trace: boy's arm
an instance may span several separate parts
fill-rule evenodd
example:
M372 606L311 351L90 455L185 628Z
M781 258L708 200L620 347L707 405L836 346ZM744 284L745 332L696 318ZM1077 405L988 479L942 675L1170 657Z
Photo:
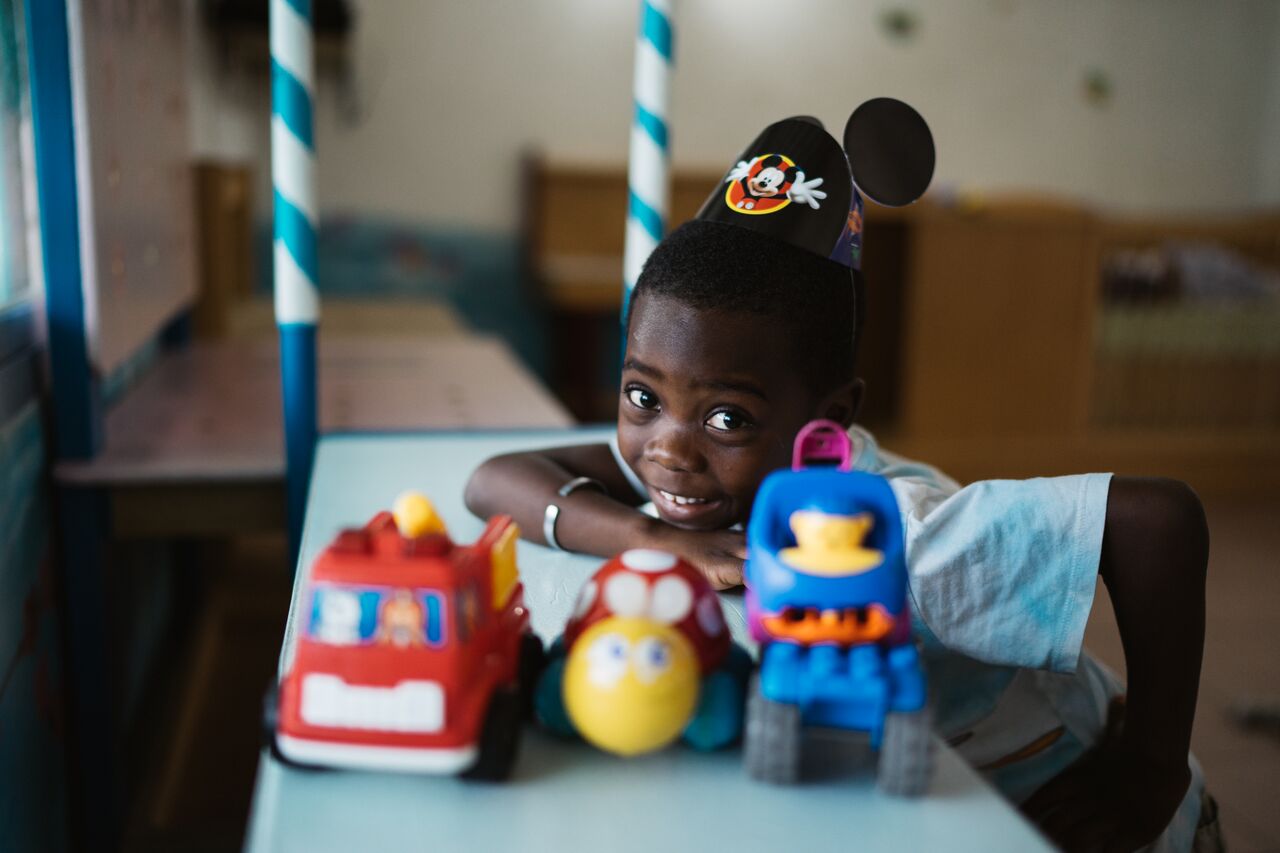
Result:
M648 547L665 549L684 556L720 588L740 584L745 548L743 533L730 531L687 531L676 528L635 510L643 501L625 477L607 444L560 447L502 455L487 460L472 475L464 492L467 508L482 519L502 512L512 516L527 540L544 545L543 522L547 505L554 502L561 508L555 530L557 541L567 550L607 557L629 548ZM584 476L600 481L608 492L581 488L562 498L557 491L572 479Z
M1114 477L1109 491L1099 570L1111 596L1124 650L1128 683L1124 719L1119 737L1045 785L1023 805L1023 811L1065 849L1131 850L1153 841L1166 826L1185 795L1191 777L1187 761L1196 702L1204 635L1205 582L1209 536L1203 509L1194 492L1183 483L1168 480Z

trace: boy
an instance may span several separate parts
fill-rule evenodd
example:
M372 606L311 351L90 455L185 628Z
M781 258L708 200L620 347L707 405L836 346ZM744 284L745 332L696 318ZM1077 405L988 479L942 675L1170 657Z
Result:
M889 478L904 514L912 603L937 704L937 729L1055 841L1070 850L1189 850L1213 808L1201 808L1203 785L1188 763L1202 646L1208 537L1202 508L1189 487L1173 481L1091 475L1024 481L979 482L962 489L935 469L880 451L871 435L853 425L863 387L853 368L863 286L857 269L861 200L850 181L879 200L908 203L922 192L932 172L932 140L925 159L916 114L904 105L879 99L857 110L846 128L844 151L814 120L794 119L772 125L756 140L696 218L669 235L649 258L631 299L616 442L506 455L486 461L467 484L467 505L479 516L510 512L532 541L606 557L632 547L656 547L682 554L721 588L741 583L745 523L759 483L768 472L788 465L794 434L812 418L830 418L850 428L858 467ZM1129 687L1122 706L1116 682L1081 649L1097 576L1108 585L1124 645ZM758 177L764 162L778 173L756 181L776 200L747 212L740 188ZM636 510L651 500L654 517Z

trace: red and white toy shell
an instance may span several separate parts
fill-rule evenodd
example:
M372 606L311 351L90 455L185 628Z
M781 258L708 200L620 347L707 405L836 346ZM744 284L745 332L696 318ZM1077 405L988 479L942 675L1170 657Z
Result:
M582 587L572 615L563 634L566 648L570 648L582 632L595 623L613 616L650 619L674 627L689 640L697 655L701 672L705 674L716 668L728 652L731 640L716 591L699 571L681 558L664 551L649 549L632 549L609 559Z

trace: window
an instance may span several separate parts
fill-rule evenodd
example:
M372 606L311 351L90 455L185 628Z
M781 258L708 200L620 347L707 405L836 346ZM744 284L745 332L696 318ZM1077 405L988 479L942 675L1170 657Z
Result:
M23 152L29 150L30 118L25 62L26 58L21 17L18 0L0 0L0 309L27 296L29 283L27 240L29 220L24 185L33 175L25 168L31 161Z
M313 594L308 634L314 640L331 645L364 645L374 643L405 647L423 646L436 647L445 644L444 594L436 590L381 587L350 586L325 583L316 585Z

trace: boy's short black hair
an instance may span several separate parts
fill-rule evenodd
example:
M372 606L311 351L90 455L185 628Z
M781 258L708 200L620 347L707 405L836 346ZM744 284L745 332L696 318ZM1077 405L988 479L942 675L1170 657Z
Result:
M787 327L794 341L792 356L800 374L810 378L815 392L824 393L852 379L862 311L862 284L859 273L836 262L749 230L714 222L692 220L678 227L659 244L648 259L632 293L632 304L642 294L673 298L695 309L740 312L766 317Z

